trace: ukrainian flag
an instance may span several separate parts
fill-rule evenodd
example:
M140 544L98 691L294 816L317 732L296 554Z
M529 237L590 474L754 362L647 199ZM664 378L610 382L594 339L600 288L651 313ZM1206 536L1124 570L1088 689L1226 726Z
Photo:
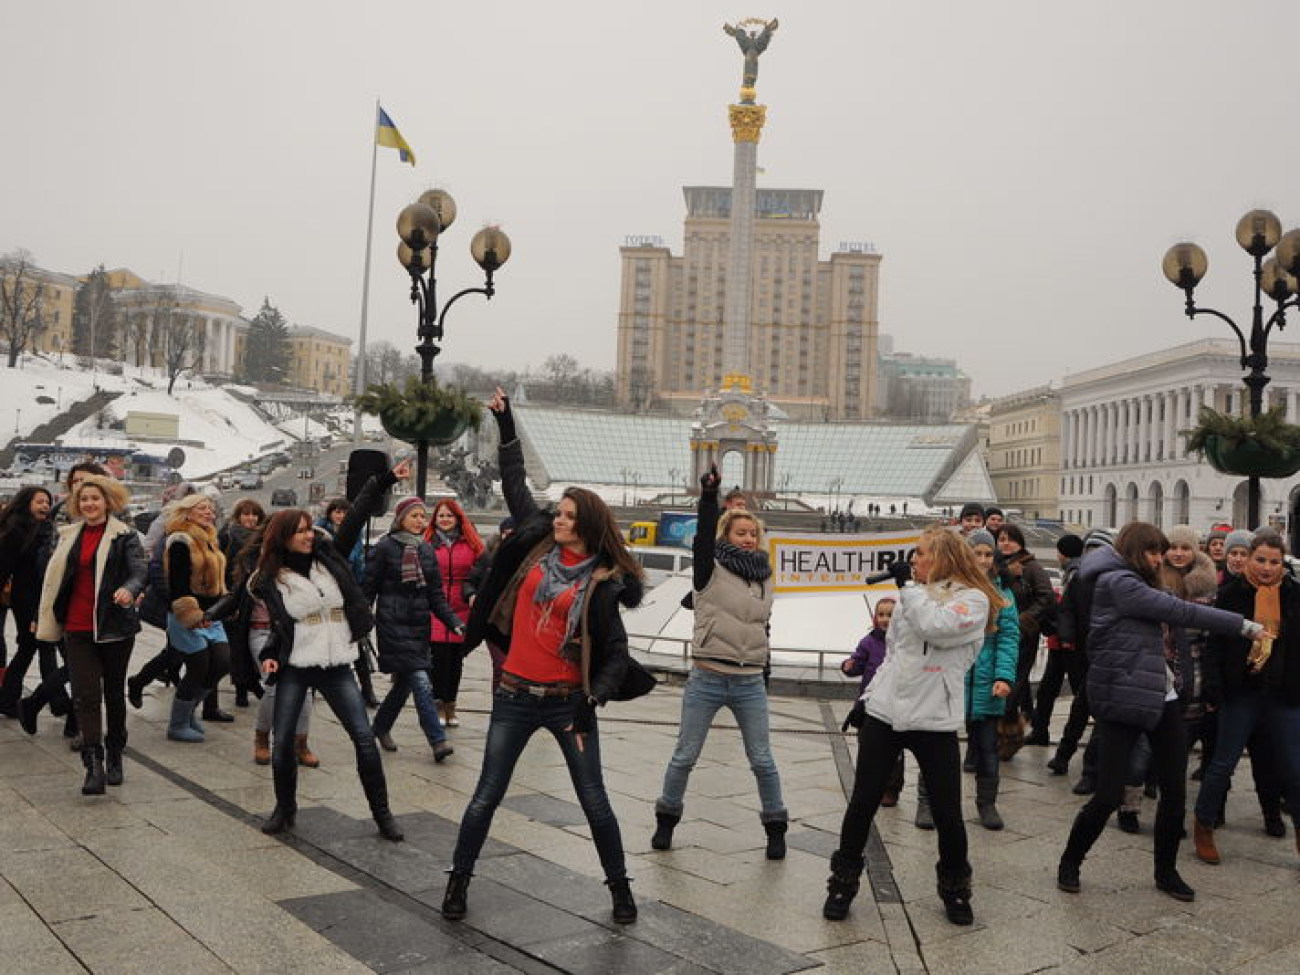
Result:
M399 150L401 160L414 166L416 161L414 152L398 130L395 124L386 112L380 106L376 135L376 141L378 145Z

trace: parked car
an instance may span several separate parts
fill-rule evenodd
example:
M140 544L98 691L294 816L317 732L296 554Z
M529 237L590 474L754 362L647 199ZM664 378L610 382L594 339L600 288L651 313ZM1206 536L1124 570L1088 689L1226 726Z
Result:
M260 490L263 486L263 480L260 474L253 472L247 472L241 476L238 485L240 490Z
M284 507L296 507L298 502L297 499L297 492L291 488L277 488L272 491L270 502L271 506Z

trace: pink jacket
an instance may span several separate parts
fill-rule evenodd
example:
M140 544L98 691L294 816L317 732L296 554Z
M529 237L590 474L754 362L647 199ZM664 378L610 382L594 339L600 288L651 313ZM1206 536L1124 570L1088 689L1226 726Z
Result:
M458 539L450 547L440 544L435 534L432 539L445 593L453 611L463 620L469 620L470 608L463 594L464 583L477 558L470 545L463 539ZM431 643L462 643L463 638L454 634L440 621L431 615Z

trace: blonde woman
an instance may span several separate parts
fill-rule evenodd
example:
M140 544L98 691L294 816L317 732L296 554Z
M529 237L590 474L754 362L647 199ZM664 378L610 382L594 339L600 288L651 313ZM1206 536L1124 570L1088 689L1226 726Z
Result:
M720 480L716 467L702 475L698 522L694 545L693 585L695 620L693 640L693 666L683 694L679 736L664 777L662 793L655 806L657 828L651 840L654 850L670 849L673 830L681 819L687 782L701 752L713 718L722 707L728 708L737 722L759 792L760 818L767 837L766 858L784 859L788 821L779 776L770 745L768 701L764 673L770 658L768 627L773 601L771 570L767 552L761 548L763 526L758 518L743 508L728 508L719 519L718 492Z
M138 532L113 516L126 509L127 490L111 478L91 474L78 482L69 499L68 510L73 522L61 529L45 573L38 614L37 640L52 642L63 640L73 692L73 703L82 737L82 758L86 771L82 794L103 795L107 784L118 785L123 781L122 754L127 739L125 685L129 660L140 625L134 604L146 583L147 563ZM103 735L105 724L101 706L107 713L107 736Z
M855 785L843 820L839 848L832 856L824 918L843 921L859 888L865 844L892 769L903 748L911 751L927 786L933 819L938 831L939 859L936 865L938 892L951 923L966 925L973 923L967 841L961 807L960 758L957 733L964 725L965 676L986 638L990 616L1009 604L977 562L963 537L944 528L931 528L920 537L911 566L900 561L892 568L901 593L887 636L886 658L849 718L860 729Z

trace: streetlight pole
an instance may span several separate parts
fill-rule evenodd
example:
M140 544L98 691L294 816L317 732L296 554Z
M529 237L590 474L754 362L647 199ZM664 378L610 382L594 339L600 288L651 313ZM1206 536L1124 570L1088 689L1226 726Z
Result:
M419 342L415 349L421 360L421 382L430 386L433 381L433 360L441 350L438 344L443 338L446 315L453 304L467 294L481 294L490 300L495 293L493 274L510 258L511 246L508 236L496 226L483 227L473 238L470 245L471 255L485 273L485 282L482 288L466 288L451 296L439 311L436 289L436 268L439 235L451 226L456 216L456 205L449 193L436 189L426 192L399 213L397 228L402 242L398 249L398 260L407 270L411 279L410 299L417 307L417 335ZM422 498L426 495L429 441L422 439L416 442L417 453L416 494Z
M1194 291L1208 270L1208 259L1203 249L1191 242L1177 243L1167 251L1162 261L1162 270L1168 280L1186 293L1185 315L1190 318L1207 314L1226 323L1239 340L1241 368L1250 370L1242 379L1249 392L1249 414L1253 419L1263 413L1263 393L1269 382L1267 349L1270 333L1275 325L1280 331L1285 325L1285 309L1298 303L1290 298L1298 291L1295 275L1300 274L1300 228L1283 235L1279 219L1269 210L1252 210L1238 221L1235 231L1236 242L1253 258L1254 297L1249 335L1245 334L1232 318L1220 311L1195 305ZM1247 527L1254 529L1260 525L1261 491L1259 475L1248 476ZM1265 319L1263 299L1266 294L1278 305L1274 313ZM1268 260L1263 260L1276 246L1278 254Z

